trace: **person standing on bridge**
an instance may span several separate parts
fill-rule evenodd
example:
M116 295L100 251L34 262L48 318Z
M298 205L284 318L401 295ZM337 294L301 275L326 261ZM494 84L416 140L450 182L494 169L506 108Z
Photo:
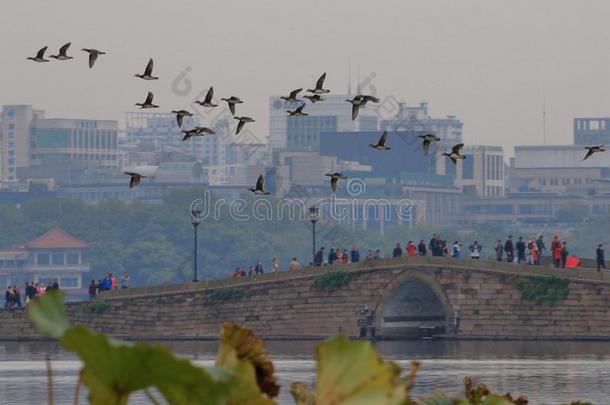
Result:
M596 251L596 255L597 269L598 273L602 268L605 270L605 261L603 245L602 244L598 244Z
M331 248L331 249L328 256L328 264L331 265L332 265L337 261L338 257L338 256L334 248Z
M313 265L317 267L320 266L322 266L324 258L324 247L322 246L316 253L314 257L314 260Z
M526 261L526 245L524 241L523 240L522 236L519 236L518 240L515 245L517 252L517 261L519 264L527 262Z
M278 258L274 258L272 261L272 272L279 272L280 270L280 265L279 260Z
M514 247L512 239L512 235L509 235L507 240L506 241L504 246L504 250L506 254L507 260L511 264L514 260Z
M397 243L393 251L392 256L394 258L402 257L403 253L401 246L400 248L400 243Z
M541 234L536 241L537 253L537 258L535 262L533 263L539 265L541 262L541 257L543 253L546 249L546 247L543 240L543 236Z
M354 245L351 250L350 255L351 263L356 263L360 261L360 255L358 250L356 246Z
M427 252L427 248L424 240L420 240L420 241L417 248L419 256L426 256Z
M569 253L567 247L567 243L565 240L561 245L560 251L561 263L561 267L564 268L566 267L567 259Z
M502 261L503 253L503 246L501 240L497 240L496 246L495 247L496 257L497 261Z
M347 249L342 249L342 253L340 257L341 263L345 265L347 265L349 262L349 257L347 251Z
M480 258L480 253L482 249L481 245L478 244L478 241L475 240L473 244L469 247L469 249L471 252L471 259L479 260Z
M411 257L417 255L417 249L415 245L412 241L409 241L406 247L407 256ZM424 247L425 249L425 245L424 243Z
M453 245L452 251L452 255L450 255L454 258L459 258L461 255L461 244L458 242L460 241L455 241Z
M300 264L299 263L295 257L293 257L291 262L289 266L289 271L295 271L299 269L300 268Z
M440 241L438 235L434 233L429 243L429 248L431 252L432 256L440 256L440 249L441 251L440 245Z

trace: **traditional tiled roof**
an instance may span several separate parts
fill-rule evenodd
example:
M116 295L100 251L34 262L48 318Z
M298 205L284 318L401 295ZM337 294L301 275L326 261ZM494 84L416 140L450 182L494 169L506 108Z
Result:
M27 243L26 247L30 249L85 249L91 246L85 242L80 240L60 229L60 228L56 226L41 236Z

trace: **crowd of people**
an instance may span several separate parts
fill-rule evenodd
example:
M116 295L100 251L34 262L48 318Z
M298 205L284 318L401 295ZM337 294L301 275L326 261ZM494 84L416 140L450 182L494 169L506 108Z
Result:
M104 278L96 282L95 280L91 280L88 288L89 296L90 300L94 300L99 293L103 291L108 291L118 289L118 281L115 275L111 273L106 273ZM130 278L128 273L124 272L120 279L121 288L128 288L129 286Z
M435 232L428 243L423 239L418 242L409 241L404 247L398 242L392 250L392 258L407 256L430 256L459 258L466 257L475 260L480 260L483 252L483 247L476 239L465 248L463 244L456 240L452 245L438 236ZM493 248L496 261L503 261L520 264L539 265L543 262L541 258L547 249L542 235L536 238L524 239L521 235L514 240L512 235L508 235L506 241L498 240ZM378 260L386 258L381 249L367 251L366 255L362 258L359 250L356 246L352 246L351 250L344 248L332 248L327 252L323 245L315 253L311 265L316 266L356 263L362 260ZM552 240L548 251L555 267L577 267L580 263L579 259L575 258L570 263L570 259L567 242L555 235ZM260 261L247 270L243 267L236 268L230 277L244 277L253 276L264 273L263 267ZM599 244L596 249L596 256L597 270L605 269L605 257L603 245ZM274 258L271 263L272 273L280 270L279 259ZM300 268L298 260L293 258L289 266L289 270L296 270Z
M22 295L22 290L16 285L8 286L5 291L5 302L4 309L20 308L24 305L50 291L59 290L60 286L59 280L56 278L46 284L42 283L26 282ZM107 273L103 279L96 281L92 280L88 287L89 298L92 300L102 291L107 291L119 288L116 276L111 273ZM128 288L130 279L129 274L125 271L120 280L120 288Z
M32 300L43 295L48 292L54 290L59 290L59 282L57 278L45 284L41 283L27 282L24 289L24 298L22 296L21 289L16 285L8 286L5 291L5 309L10 309L18 307L22 308L22 298L25 305Z

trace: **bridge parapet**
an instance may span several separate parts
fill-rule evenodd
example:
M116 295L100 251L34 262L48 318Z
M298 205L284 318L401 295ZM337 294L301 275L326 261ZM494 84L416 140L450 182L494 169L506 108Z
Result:
M405 256L398 258L391 258L379 260L367 260L346 265L338 265L318 267L304 267L295 271L282 271L253 276L219 279L212 280L208 279L197 283L188 282L188 283L141 287L101 292L100 297L104 299L120 299L134 297L170 295L213 289L235 287L260 283L284 281L302 278L308 278L315 277L329 271L365 272L386 269L397 269L413 266L440 267L528 276L548 276L553 275L574 280L605 284L610 284L610 271L604 271L598 272L594 269L581 267L575 268L556 268L550 264L536 265L520 264L488 260L457 259L449 257L417 256L410 257Z

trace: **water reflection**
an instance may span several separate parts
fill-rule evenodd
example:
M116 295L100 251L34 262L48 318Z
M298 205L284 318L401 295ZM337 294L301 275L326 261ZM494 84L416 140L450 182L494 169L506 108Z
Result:
M415 341L383 341L375 344L384 357L396 360L404 369L408 368L410 359L420 359L423 364L415 389L416 394L430 393L434 389L440 387L451 393L458 394L462 388L462 378L467 375L486 383L497 392L527 393L533 404L545 403L550 404L568 402L574 399L588 400L597 404L606 404L610 394L610 342L561 342ZM21 404L44 403L46 399L46 372L44 360L48 352L53 360L53 372L57 404L71 403L80 364L73 354L63 351L56 342L0 342L0 391L2 395L2 404ZM292 404L287 388L290 382L298 380L313 384L315 376L314 349L318 342L311 341L269 341L268 347L277 369L283 389L280 398L282 404ZM211 365L217 349L217 342L166 342L165 344L174 352L203 366ZM144 397L137 397L130 403L143 404L148 403Z

